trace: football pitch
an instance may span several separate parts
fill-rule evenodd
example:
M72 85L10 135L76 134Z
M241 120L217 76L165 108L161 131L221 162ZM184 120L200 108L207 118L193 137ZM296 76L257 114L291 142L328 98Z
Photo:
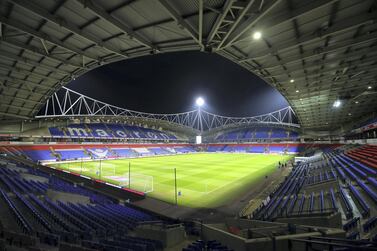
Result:
M224 204L234 199L253 185L276 170L279 161L284 162L293 156L281 155L249 154L239 153L198 153L196 154L186 154L167 156L155 156L139 158L66 163L54 164L53 166L63 169L67 169L81 174L140 191L147 192L149 196L175 204L175 180L177 187L177 199L179 205L194 207L216 207ZM175 177L174 169L176 169L176 180Z

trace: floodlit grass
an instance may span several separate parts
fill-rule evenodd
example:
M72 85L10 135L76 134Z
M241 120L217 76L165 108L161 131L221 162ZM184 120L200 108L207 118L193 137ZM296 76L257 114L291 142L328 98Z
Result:
M236 153L200 153L198 154L190 154L167 156L157 156L134 159L123 159L115 160L95 161L59 164L53 165L95 178L105 180L114 184L128 186L128 174L129 162L131 167L131 188L137 190L143 191L151 189L152 184L151 180L153 176L153 192L148 193L149 196L173 203L175 200L174 177L174 167L177 171L177 191L181 193L178 197L178 204L191 207L215 207L228 202L236 197L254 184L273 172L277 169L277 163L286 161L292 156L282 155L248 154Z

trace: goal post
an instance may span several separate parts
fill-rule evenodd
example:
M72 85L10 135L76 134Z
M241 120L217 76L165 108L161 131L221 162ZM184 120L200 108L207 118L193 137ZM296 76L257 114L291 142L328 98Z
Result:
M90 169L98 178L102 178L110 176L115 176L116 174L116 166L112 164L104 162L104 161L100 159L100 160L92 162L88 162L90 163L92 167ZM86 170L86 169L87 168L83 169Z
M102 164L102 165L98 167L98 169L100 168L99 172L100 172L102 177L111 176L115 176L116 174L116 170L115 166L111 165L107 165L103 163Z
M132 172L131 173L127 172L123 174L121 180L120 178L119 184L120 186L129 188L146 193L149 193L154 191L154 181L153 176Z

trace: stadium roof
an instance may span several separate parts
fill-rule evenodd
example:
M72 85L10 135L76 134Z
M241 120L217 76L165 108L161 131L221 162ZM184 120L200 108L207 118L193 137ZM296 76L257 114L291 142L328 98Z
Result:
M27 0L1 0L0 8L0 119L18 118L25 119L35 116L47 99L65 84L88 71L108 63L145 55L186 50L199 50L217 53L250 70L278 89L286 98L296 113L303 128L318 129L333 129L355 118L375 111L377 107L376 83L377 71L376 63L377 55L377 0L256 0L245 1L229 0L95 0L63 0L49 1ZM341 106L337 108L332 106L336 100L341 100ZM261 33L260 40L254 37L256 31Z

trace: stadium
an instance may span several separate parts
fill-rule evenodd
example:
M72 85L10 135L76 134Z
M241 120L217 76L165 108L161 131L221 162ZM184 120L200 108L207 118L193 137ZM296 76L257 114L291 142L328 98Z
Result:
M170 251L335 250L377 250L377 24L377 1L373 0L48 0L2 0L0 4L0 250L33 251L62 250ZM197 90L195 83L211 82L208 73L218 76L211 95L188 97ZM251 76L250 89L232 92L243 80L242 73ZM274 96L259 96L259 86L269 90ZM246 105L240 101L245 96L253 103ZM197 74L189 64L197 67L202 74ZM154 82L143 86L143 78ZM170 78L174 85L166 85L165 80ZM206 58L217 61L213 67Z

